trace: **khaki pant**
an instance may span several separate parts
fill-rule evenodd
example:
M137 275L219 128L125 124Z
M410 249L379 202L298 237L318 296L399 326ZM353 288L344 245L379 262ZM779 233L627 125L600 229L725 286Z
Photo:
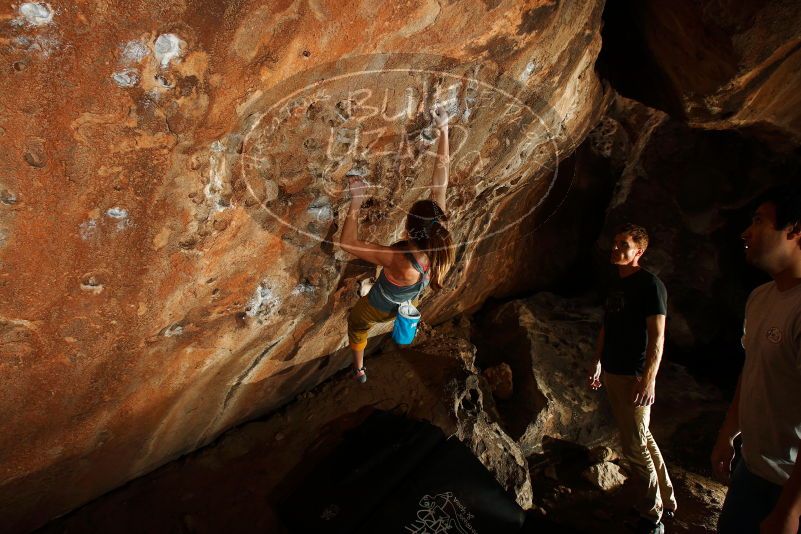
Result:
M655 522L660 521L664 509L675 510L677 506L672 485L660 451L649 429L650 407L637 406L633 405L633 388L638 379L634 376L604 373L604 383L614 416L618 426L623 453L638 477L647 484L646 494L641 504L637 507L642 515Z
M365 349L368 339L369 331L373 325L388 322L394 320L397 312L393 311L387 312L377 309L371 305L367 296L363 296L358 300L356 304L351 310L348 317L348 332L349 344L352 349L357 351ZM416 307L419 303L419 298L414 298L411 303Z
M348 334L350 347L354 350L364 350L367 344L369 331L371 327L375 324L386 322L393 320L395 316L395 312L385 312L377 309L370 304L367 296L363 296L358 300L356 305L351 309L348 318Z

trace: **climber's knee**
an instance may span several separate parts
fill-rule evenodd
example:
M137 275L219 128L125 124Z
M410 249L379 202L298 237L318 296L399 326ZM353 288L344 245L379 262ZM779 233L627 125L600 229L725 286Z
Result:
M373 307L370 303L367 297L362 297L351 310L348 316L348 335L350 346L354 351L363 350L366 346L370 328L375 324L388 321L395 315L390 312L383 312Z

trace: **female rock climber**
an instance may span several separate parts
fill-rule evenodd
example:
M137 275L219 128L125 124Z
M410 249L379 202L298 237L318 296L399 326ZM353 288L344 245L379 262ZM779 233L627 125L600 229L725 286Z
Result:
M349 185L351 200L349 211L345 220L340 241L342 249L364 260L382 266L381 273L367 295L361 297L350 313L348 319L348 334L350 346L353 352L353 377L362 384L367 380L366 369L363 364L368 332L374 324L390 321L395 317L399 303L409 300L416 306L423 289L430 284L435 291L441 289L444 278L454 261L454 251L446 224L447 218L445 209L449 170L448 114L441 106L433 111L435 125L439 132L437 155L431 189L431 200L419 200L413 204L406 219L406 240L387 246L359 240L358 235L358 214L369 186L359 178L352 179Z

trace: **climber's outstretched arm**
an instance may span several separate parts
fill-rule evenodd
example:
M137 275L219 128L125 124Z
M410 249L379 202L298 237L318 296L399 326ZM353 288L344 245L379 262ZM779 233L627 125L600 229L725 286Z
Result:
M447 112L443 106L438 106L433 112L435 125L439 131L437 155L432 181L431 192L431 197L440 207L447 215L446 196L449 177L449 169L450 165L449 156L449 117Z
M362 179L355 178L350 181L351 202L348 213L345 219L339 243L343 250L371 263L384 266L389 266L395 258L395 252L392 248L358 239L358 214L366 195L366 189L369 187Z

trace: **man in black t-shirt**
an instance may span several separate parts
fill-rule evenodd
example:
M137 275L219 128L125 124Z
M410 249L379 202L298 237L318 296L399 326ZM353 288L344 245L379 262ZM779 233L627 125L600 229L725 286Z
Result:
M655 397L655 381L661 358L664 341L667 296L665 286L656 275L640 267L639 261L648 244L648 233L638 225L626 224L619 229L615 236L610 260L617 268L617 274L606 295L604 321L598 339L589 381L592 389L600 389L602 376L618 427L624 455L636 472L648 485L643 500L637 507L641 517L636 529L643 532L663 532L662 518L674 516L676 508L674 491L659 449L649 430L650 409Z

